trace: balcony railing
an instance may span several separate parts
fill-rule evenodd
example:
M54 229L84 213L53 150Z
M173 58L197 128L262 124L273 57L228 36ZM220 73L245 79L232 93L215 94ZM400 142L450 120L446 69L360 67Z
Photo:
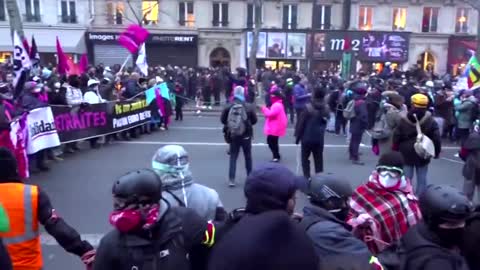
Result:
M39 14L24 14L23 16L23 20L26 22L41 22L41 15Z

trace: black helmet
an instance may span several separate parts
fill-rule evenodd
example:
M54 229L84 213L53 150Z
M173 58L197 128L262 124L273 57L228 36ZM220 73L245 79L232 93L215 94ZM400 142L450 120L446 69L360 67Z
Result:
M148 169L141 169L139 170L131 171L120 177L114 184L112 189L112 193L115 198L122 200L122 204L126 205L138 203L158 203L161 199L161 182L155 171Z
M323 205L326 201L331 200L337 200L342 203L347 199L352 196L353 190L350 184L347 180L330 175L322 175L318 174L313 176L310 182L309 186L309 190L308 194L312 203L317 204Z
M444 185L430 185L420 197L419 199L419 203L423 218L429 226L436 226L445 222L456 222L466 220L471 214L473 210L473 204L465 195L452 186Z

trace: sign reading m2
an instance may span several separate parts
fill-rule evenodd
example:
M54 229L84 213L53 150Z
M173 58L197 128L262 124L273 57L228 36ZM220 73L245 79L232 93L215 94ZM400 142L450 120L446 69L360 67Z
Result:
M360 49L361 41L358 39L354 39L350 41L350 40L346 38L343 38L339 39L330 39L330 50L333 51L347 51L345 50L359 51Z

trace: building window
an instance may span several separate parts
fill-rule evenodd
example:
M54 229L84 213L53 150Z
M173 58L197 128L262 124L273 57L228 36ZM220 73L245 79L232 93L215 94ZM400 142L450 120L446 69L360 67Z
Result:
M373 7L367 6L360 6L359 9L359 29L362 30L372 30L373 23Z
M180 2L179 5L179 23L181 26L194 27L195 23L194 7L194 3L192 2Z
M60 7L60 12L61 22L64 23L77 23L76 12L76 4L75 0L61 0Z
M124 20L125 8L125 4L122 2L113 1L109 1L106 6L107 10L107 23L110 24L115 24L119 25L123 24Z
M25 7L26 11L25 16L25 21L30 22L39 22L41 21L40 10L40 0L25 0Z
M313 15L313 19L312 17L313 23L312 21L313 28L318 29L324 30L325 29L330 29L331 25L331 6L314 4Z
M423 11L422 28L422 32L437 32L438 20L439 8L435 7L424 7Z
M468 31L468 11L470 11L466 8L458 8L457 10L456 21L455 32L458 33L467 33Z
M228 3L213 3L213 23L212 21L213 26L218 27L224 27L228 26Z
M393 30L396 31L401 31L406 29L406 24L407 8L394 8L393 11Z
M297 27L297 5L288 4L283 6L283 28L286 29L296 29Z
M154 25L158 23L158 9L159 11L158 5L158 1L156 0L142 0L142 20L144 25Z
M0 0L0 21L5 21L6 19L5 4L5 0Z
M257 17L256 18L257 15L260 16L260 20L263 24L263 6L259 7L258 10L256 9L254 4L248 4L247 7L247 28L254 28L255 26L255 21Z

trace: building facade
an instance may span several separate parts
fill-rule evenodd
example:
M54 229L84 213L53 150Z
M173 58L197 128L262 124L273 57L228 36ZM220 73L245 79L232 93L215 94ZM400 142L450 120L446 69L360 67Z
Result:
M278 68L283 66L304 69L337 69L341 61L354 60L352 69L372 70L386 62L391 62L405 69L417 64L425 68L432 68L439 73L456 70L468 61L470 50L474 50L477 19L477 12L462 0L265 0L261 10L256 10L251 0L18 0L28 40L34 33L41 53L42 60L53 61L55 50L55 36L59 36L65 51L73 56L87 52L92 63L109 65L131 63L128 52L115 41L128 24L141 23L151 34L146 43L148 59L151 65L213 66L224 65L232 67L247 66L252 40L251 32L259 15L262 23L257 54L257 65ZM5 0L0 1L0 34L9 35L8 15L5 10ZM0 44L0 61L11 55L11 39L1 39Z
M76 60L79 55L86 52L84 36L87 29L93 17L93 0L17 0L17 2L22 18L25 35L28 42L34 35L40 53L41 61L46 64L51 63L56 63L56 36L58 36L65 53ZM12 57L12 44L8 14L6 11L5 0L0 0L0 36L4 38L0 38L0 62L7 61Z

